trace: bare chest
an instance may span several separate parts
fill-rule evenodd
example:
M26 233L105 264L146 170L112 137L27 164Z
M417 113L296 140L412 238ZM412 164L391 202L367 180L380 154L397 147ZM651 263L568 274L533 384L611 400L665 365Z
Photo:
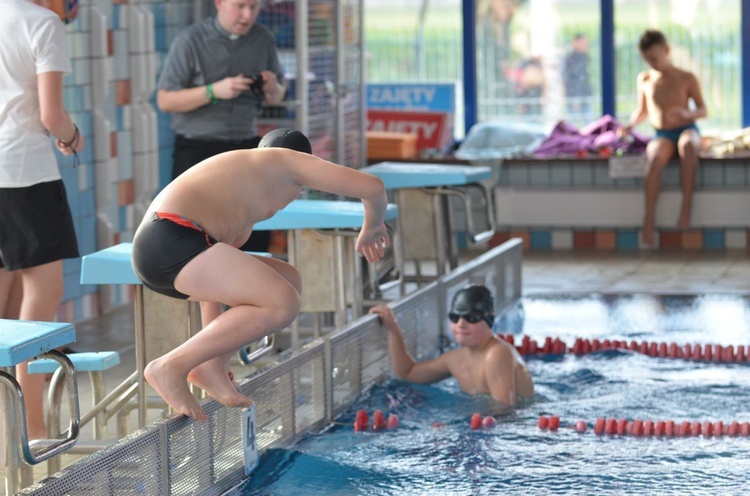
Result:
M487 393L489 390L487 386L483 368L475 363L466 363L466 360L453 366L452 374L458 382L462 390L470 394Z
M658 105L663 106L666 104L684 104L688 97L688 89L685 82L675 77L663 77L654 78L646 83L644 90L649 99Z

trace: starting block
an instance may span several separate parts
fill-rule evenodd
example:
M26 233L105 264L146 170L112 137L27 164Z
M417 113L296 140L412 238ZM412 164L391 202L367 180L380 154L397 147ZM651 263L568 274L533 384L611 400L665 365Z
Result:
M22 470L21 454L28 465L34 465L59 454L73 447L78 440L80 429L80 418L78 400L78 392L74 366L66 356L54 349L75 342L75 327L68 323L22 321L0 319L0 384L4 385L3 399L4 403L3 418L6 436L15 436L15 440L6 442L6 465L5 469L6 491L10 494L15 494L21 485L29 485L32 480L20 480L31 478L27 470ZM68 393L69 403L70 423L65 437L49 446L32 453L29 443L25 405L21 388L15 377L14 367L38 356L50 358L63 367L69 387Z

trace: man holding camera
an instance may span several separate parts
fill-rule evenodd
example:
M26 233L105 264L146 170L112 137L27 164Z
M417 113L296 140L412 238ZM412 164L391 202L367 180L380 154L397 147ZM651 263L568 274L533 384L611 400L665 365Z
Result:
M206 158L231 150L255 148L260 140L257 134L256 119L262 104L276 105L284 98L283 76L273 35L266 27L256 23L262 0L214 0L217 13L184 29L175 39L166 58L158 83L157 104L161 111L173 114L171 126L176 135L173 156L172 179ZM256 231L243 249L250 251L267 251L269 231Z

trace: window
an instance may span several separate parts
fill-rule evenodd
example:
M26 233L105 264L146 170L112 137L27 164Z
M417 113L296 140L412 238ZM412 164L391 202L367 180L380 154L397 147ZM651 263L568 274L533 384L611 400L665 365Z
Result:
M479 120L501 119L527 123L548 124L563 119L579 124L590 121L601 114L600 65L600 13L598 0L477 0L476 21L477 53L478 108Z
M638 73L648 67L641 59L637 44L641 34L647 29L658 29L664 33L671 48L671 61L675 65L695 73L701 84L703 96L708 110L708 118L697 122L703 134L736 129L742 127L741 104L741 0L689 0L671 1L639 0L618 0L615 5L616 91L616 106L618 119L627 119L636 105L636 78ZM640 130L649 135L654 133L646 122Z

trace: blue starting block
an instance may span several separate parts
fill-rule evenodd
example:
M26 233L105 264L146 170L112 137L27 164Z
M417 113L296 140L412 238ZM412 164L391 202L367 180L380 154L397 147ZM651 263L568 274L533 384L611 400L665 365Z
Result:
M91 419L93 427L94 440L102 440L107 438L107 422L108 416L106 397L106 386L102 372L120 364L120 354L115 351L105 351L101 352L90 352L72 353L67 355L77 372L88 372L92 393L92 409L81 418L80 425L85 426ZM60 421L60 408L63 396L64 388L62 369L57 361L48 359L39 359L28 363L28 373L33 374L53 374L50 384L47 405L47 418L48 438L54 438L59 437ZM60 470L61 466L59 460L49 460L48 465L48 471L50 475Z
M114 351L106 351L102 352L89 352L73 353L66 355L74 366L77 372L100 372L112 368L120 363L120 357L118 352ZM30 374L53 373L60 367L60 364L54 360L48 359L40 359L29 363L28 370Z
M36 322L0 319L0 367L12 367L59 347L62 347L75 342L75 329L72 324L51 322Z
M457 198L463 205L465 220L465 231L470 244L479 244L489 241L495 232L494 210L492 192L481 182L492 178L491 167L418 163L384 162L361 169L380 178L387 189L393 192L394 199L398 206L398 232L403 241L400 249L403 260L413 260L416 266L416 282L421 283L423 279L419 262L430 258L437 261L437 277L446 274L446 261L453 270L458 264L458 252L456 240L453 234L453 215L450 198ZM470 190L478 191L485 208L487 229L478 232L475 228Z
M68 323L21 321L0 319L0 384L5 385L3 417L6 437L16 436L16 442L6 441L6 489L12 495L20 488L22 463L21 456L30 465L35 465L67 450L74 446L78 440L80 429L80 418L78 402L78 391L73 364L66 356L54 349L75 342L75 327ZM29 444L25 405L23 399L23 391L15 378L14 367L38 356L52 359L62 367L68 379L68 388L70 423L65 438L33 453Z

